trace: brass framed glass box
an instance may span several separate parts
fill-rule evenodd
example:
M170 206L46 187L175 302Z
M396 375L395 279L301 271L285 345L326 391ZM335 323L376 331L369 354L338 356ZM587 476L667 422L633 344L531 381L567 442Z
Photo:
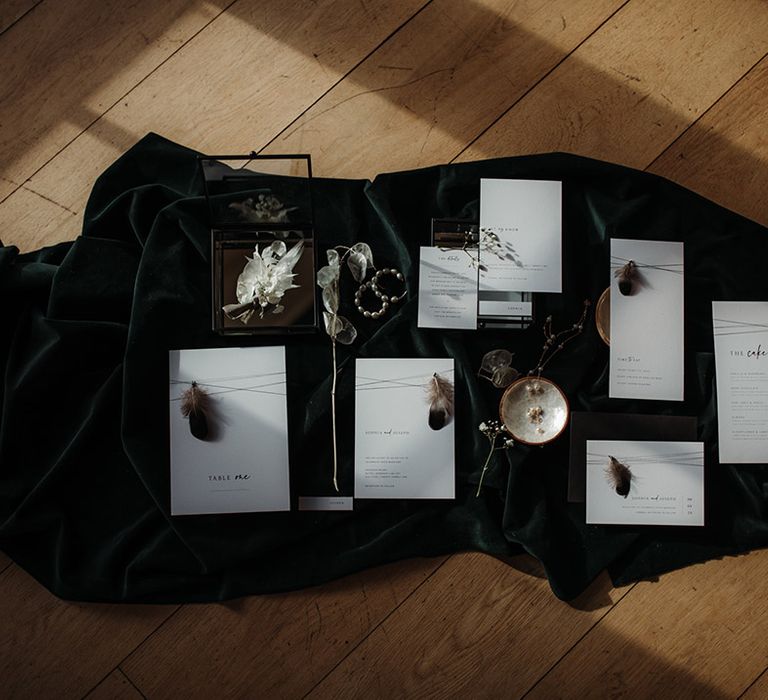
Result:
M260 156L253 153L246 156L201 156L199 160L204 179L211 229L212 301L212 329L222 335L309 332L317 329L316 276L311 160L309 155Z

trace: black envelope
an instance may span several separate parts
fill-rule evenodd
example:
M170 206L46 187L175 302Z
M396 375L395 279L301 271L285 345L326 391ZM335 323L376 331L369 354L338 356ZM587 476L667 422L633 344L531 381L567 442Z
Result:
M586 498L586 440L637 440L660 441L697 441L697 421L696 417L678 416L576 412L571 415L568 502L584 502Z

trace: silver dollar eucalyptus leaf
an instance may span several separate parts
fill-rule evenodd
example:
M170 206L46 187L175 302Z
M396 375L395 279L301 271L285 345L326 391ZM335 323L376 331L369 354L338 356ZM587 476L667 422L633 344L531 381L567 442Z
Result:
M347 345L351 344L357 336L357 332L353 325L344 317L324 311L323 314L325 327L326 331L330 337L340 343Z
M339 299L338 284L331 284L323 288L322 293L322 297L324 306L327 311L333 314L337 314L339 307Z
M368 243L361 242L354 244L351 248L352 251L362 254L365 258L367 262L368 266L374 267L374 264L372 255L372 251Z
M511 367L499 367L492 373L491 382L498 388L506 388L521 375L517 370Z
M491 374L498 369L503 368L510 367L514 357L514 354L504 349L496 349L485 354L481 362L481 370Z
M317 282L318 286L324 289L338 281L340 272L340 269L338 265L329 265L320 268L317 273Z
M357 336L357 332L354 326L344 317L340 316L336 316L336 322L337 328L340 327L336 335L336 340L340 343L347 345L353 343Z
M364 254L354 251L349 253L347 260L348 266L355 280L359 283L363 282L365 278L367 270L367 260Z
M335 313L331 313L327 311L323 311L324 326L327 333L331 338L335 338L340 327L338 323L338 317Z

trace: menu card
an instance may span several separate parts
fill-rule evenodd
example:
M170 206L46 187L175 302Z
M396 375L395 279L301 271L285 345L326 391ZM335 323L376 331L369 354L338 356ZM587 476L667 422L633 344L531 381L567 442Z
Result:
M480 308L482 314L509 313L508 298L495 299L495 295L511 292L562 292L562 182L556 181L503 179L481 179L480 208L480 276L479 280ZM498 311L485 302L501 301ZM529 313L530 309L515 308L514 313Z
M455 497L455 453L452 401L454 377L454 359L358 359L356 363L355 498L451 499ZM445 402L440 399L450 393L450 410L442 411Z
M704 526L704 447L703 442L607 441L589 440L587 444L586 522L592 524L690 526Z
M478 273L477 250L447 249L436 247L420 247L420 263L418 309L418 328L464 329L475 330L477 326L478 302Z
M177 515L290 510L285 355L285 347L236 348L175 350L169 352L169 394L171 515ZM207 436L201 440L191 434L189 418L183 415L182 406L193 382L205 393Z
M768 302L715 302L713 304L713 320L717 391L719 443L719 462L724 463L763 463L768 461Z
M609 393L610 398L669 400L682 401L684 388L683 343L683 243L676 242L611 239L610 327L611 331ZM623 274L629 262L634 266L628 280ZM626 290L627 283L631 283L630 294L622 294L622 287Z

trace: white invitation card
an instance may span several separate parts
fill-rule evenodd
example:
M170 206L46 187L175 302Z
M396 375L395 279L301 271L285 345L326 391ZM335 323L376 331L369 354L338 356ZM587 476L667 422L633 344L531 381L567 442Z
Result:
M478 302L478 273L477 250L447 249L436 247L420 247L418 312L418 328L466 329L475 330L477 326Z
M455 457L453 407L454 359L357 359L356 365L355 448L355 498L451 499L455 497Z
M768 461L768 302L723 302L713 301L713 322L717 391L719 443L719 462L724 463L763 463Z
M588 440L586 444L587 455L586 506L586 522L591 524L704 526L704 444L700 442L614 441Z
M480 196L480 272L479 287L481 303L486 293L513 292L562 292L562 183L558 181L504 179L486 179L481 179ZM496 313L493 309L482 313Z
M611 331L609 397L615 398L683 401L684 396L683 313L683 284L684 276L683 243L672 242L611 239L610 327Z
M290 510L285 347L252 347L213 349L176 350L169 352L170 401L169 406L170 443L171 515L179 515ZM193 428L203 439L192 434Z

